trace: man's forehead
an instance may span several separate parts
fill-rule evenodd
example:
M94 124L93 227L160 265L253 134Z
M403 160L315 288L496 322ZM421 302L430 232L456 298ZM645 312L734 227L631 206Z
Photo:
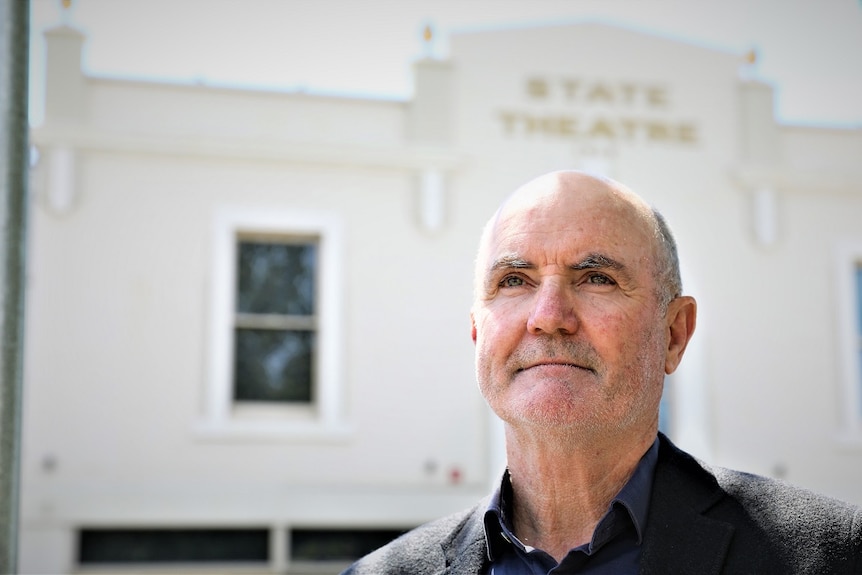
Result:
M500 208L486 230L480 254L480 267L488 271L502 261L521 261L535 267L551 262L566 266L576 265L589 254L599 253L620 262L626 262L636 268L655 257L655 230L651 209L641 198L620 184L578 172L561 172L542 176L518 189Z
M630 190L618 182L580 172L571 171L547 174L531 181L519 188L504 201L497 213L498 221L513 215L529 215L548 210L554 213L564 212L573 216L591 210L605 210L611 213L629 211L633 214L643 213L648 207L644 201Z
M505 244L507 249L533 242L554 244L567 239L604 244L620 241L624 243L628 237L643 243L654 235L654 225L649 207L641 200L629 192L605 186L582 187L561 185L524 189L502 206L496 215L489 238L493 244Z
M501 205L483 231L477 256L476 272L481 275L487 273L494 260L505 253L516 254L527 261L529 253L541 259L555 251L555 263L563 263L560 257L573 260L563 265L575 263L580 255L592 252L602 253L639 268L635 260L645 263L657 257L657 226L652 210L645 201L620 183L579 172L558 172L541 176L519 188ZM625 245L636 246L625 253L618 249Z

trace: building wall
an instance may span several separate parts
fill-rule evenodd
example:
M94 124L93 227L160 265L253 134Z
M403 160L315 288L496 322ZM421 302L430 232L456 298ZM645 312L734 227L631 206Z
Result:
M473 254L481 226L508 192L543 171L573 167L601 171L630 185L665 213L679 240L686 288L701 304L698 330L681 369L669 382L671 434L678 443L712 462L770 474L862 504L862 425L845 406L855 390L846 317L853 312L844 271L862 252L862 176L856 165L862 132L776 126L772 116L772 88L749 78L739 57L588 22L575 26L473 32L453 37L451 60L416 62L416 94L410 102L389 102L94 79L80 74L81 35L67 29L49 32L45 123L32 133L42 158L33 173L30 229L22 520L22 569L26 572L67 572L76 568L76 533L81 527L262 526L272 529L272 558L262 571L293 569L286 537L290 527L408 527L469 505L486 492L504 462L499 428L475 388L469 327ZM220 247L226 219L247 217L278 222L324 221L332 273L325 334L333 384L325 418L285 423L279 414L242 422L215 402L224 328L219 310L230 304L221 270L232 254Z

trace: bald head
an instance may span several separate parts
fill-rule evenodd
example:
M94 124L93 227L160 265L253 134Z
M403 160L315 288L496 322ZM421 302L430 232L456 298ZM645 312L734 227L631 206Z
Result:
M513 218L520 217L531 219L548 212L563 215L567 226L579 226L584 218L591 218L606 235L617 234L622 238L631 238L639 235L652 245L651 255L657 297L662 307L681 294L681 281L676 243L663 216L627 187L613 180L577 171L560 171L546 174L528 182L508 197L485 226L480 242L476 263L475 292L478 298L489 267L491 247Z

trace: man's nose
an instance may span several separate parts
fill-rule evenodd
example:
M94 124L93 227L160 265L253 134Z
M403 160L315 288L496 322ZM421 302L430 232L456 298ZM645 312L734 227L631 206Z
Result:
M567 334L574 334L578 328L578 321L574 308L574 296L567 282L555 281L548 281L541 284L535 293L535 297L527 325L528 332L535 334L543 333L550 334L560 333Z

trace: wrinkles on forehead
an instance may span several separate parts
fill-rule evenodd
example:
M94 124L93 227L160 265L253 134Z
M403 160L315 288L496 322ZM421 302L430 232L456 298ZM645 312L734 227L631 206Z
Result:
M509 250L513 238L511 227L518 221L528 221L532 224L540 224L544 219L555 223L546 228L536 227L553 234L571 225L577 225L580 217L607 223L608 234L623 237L639 235L651 244L651 257L656 258L658 254L654 230L655 226L651 208L638 196L624 186L614 181L577 172L557 172L542 176L524 185L508 197L487 224L483 232L476 263L475 287L478 295L488 275L508 258L512 264L523 255ZM571 215L571 223L564 219L558 219L560 214ZM599 258L594 260L593 265L602 258L609 258L609 254L596 254ZM499 249L509 253L493 253ZM522 262L534 266L538 262Z

